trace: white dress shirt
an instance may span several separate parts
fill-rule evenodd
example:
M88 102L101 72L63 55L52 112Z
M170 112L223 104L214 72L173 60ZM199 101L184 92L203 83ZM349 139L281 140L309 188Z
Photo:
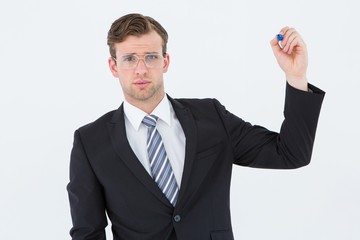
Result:
M151 114L153 114L159 117L156 127L162 138L166 152L174 173L177 182L180 189L185 157L185 141L186 139L182 128L176 116L170 101L165 96ZM139 160L151 177L151 172L147 149L147 127L142 122L143 118L148 114L136 107L124 100L125 125L127 138L132 149Z

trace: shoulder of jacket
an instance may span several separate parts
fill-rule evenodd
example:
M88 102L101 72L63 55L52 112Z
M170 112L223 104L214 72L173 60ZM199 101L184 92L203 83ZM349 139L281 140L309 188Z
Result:
M106 113L95 120L94 121L84 125L78 128L79 131L85 131L96 128L101 126L106 125L106 123L110 121L114 114L116 110L112 110L112 111Z
M219 103L219 101L217 99L213 98L201 98L203 99L197 98L176 98L175 101L177 101L185 106L190 105L190 106L193 105L211 105Z

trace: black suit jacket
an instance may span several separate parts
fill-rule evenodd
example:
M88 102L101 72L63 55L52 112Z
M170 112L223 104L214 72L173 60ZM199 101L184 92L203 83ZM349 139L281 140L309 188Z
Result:
M157 240L168 239L191 240L233 240L229 203L230 182L233 163L244 166L264 168L287 169L296 168L307 165L310 161L319 113L324 94L320 89L310 86L314 93L300 91L287 85L284 114L285 118L279 134L258 126L253 126L229 112L215 99L173 99L169 98L186 136L186 147L185 162L181 186L176 207L172 206L134 154L127 140L125 128L123 107L108 113L92 123L78 129L75 134L70 164L70 180L68 189L73 225L70 234L74 240L105 240L106 212L112 223L114 240Z

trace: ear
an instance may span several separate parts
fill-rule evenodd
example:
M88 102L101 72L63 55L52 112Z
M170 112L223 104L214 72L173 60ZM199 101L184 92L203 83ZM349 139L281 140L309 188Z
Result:
M164 60L163 73L166 73L168 70L170 62L170 57L168 53L167 53L165 57L164 56Z
M109 57L108 60L108 64L111 72L114 77L118 78L119 77L116 61L111 57Z

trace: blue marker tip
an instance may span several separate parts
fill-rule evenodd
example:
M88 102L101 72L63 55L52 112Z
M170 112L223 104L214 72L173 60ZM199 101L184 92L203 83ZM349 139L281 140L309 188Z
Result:
M282 41L283 39L283 35L281 34L277 34L277 39L278 41Z

